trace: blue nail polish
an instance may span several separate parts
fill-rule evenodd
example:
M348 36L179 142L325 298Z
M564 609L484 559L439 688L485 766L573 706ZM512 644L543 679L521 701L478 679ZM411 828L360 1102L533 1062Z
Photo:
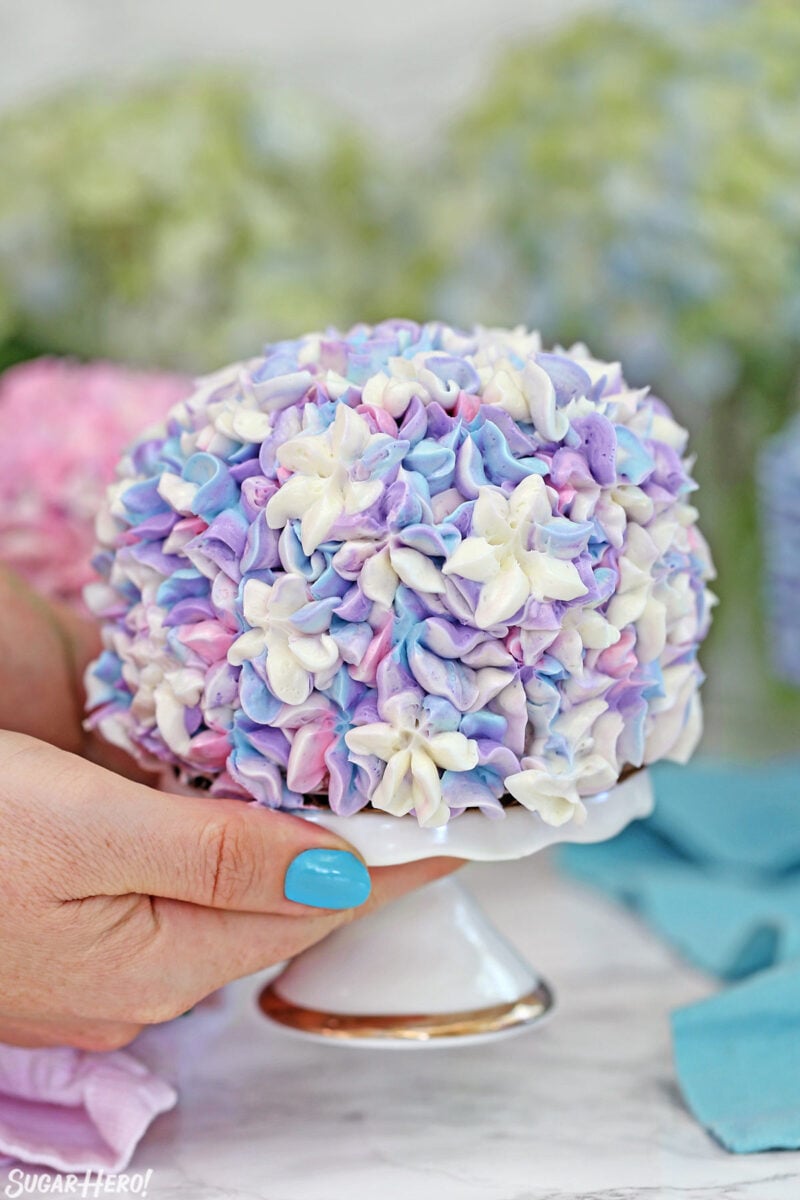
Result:
M371 882L368 870L362 862L350 852L320 848L303 851L291 863L286 873L284 887L285 897L294 902L320 908L340 910L356 907L364 903L371 892Z

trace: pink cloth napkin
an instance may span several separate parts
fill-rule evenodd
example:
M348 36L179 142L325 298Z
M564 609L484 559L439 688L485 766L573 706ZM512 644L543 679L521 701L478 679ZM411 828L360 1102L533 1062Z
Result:
M178 1097L174 1088L125 1051L95 1053L66 1048L26 1049L0 1044L0 1161L18 1160L67 1172L105 1171L116 1172L125 1170L138 1143L155 1117L173 1108Z

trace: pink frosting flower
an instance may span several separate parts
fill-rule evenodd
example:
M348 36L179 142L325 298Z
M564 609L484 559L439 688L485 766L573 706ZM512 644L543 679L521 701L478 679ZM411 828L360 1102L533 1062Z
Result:
M134 371L106 362L84 365L68 360L47 357L13 367L0 378L0 560L13 567L42 593L82 608L82 587L93 578L90 561L94 546L94 519L123 449L148 424L161 420L172 405L190 393L191 381L181 376Z

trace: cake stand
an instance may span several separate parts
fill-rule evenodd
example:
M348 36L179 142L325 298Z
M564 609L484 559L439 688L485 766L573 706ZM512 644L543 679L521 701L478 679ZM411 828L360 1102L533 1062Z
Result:
M262 992L259 1002L263 1014L286 1030L304 1037L352 1046L409 1047L459 1045L496 1039L520 1032L541 1022L553 1007L553 991L489 921L467 889L452 877L428 885L374 913L345 925L295 958ZM476 811L467 811L442 827L422 830L412 817L399 818L368 809L345 819L323 809L304 809L297 814L348 840L372 867L406 863L433 856L447 856L473 861L498 862L525 857L558 842L598 842L614 836L633 820L649 815L654 801L648 772L639 769L608 791L584 800L588 815L582 825L571 822L556 829L516 803L508 806L504 819L491 820Z

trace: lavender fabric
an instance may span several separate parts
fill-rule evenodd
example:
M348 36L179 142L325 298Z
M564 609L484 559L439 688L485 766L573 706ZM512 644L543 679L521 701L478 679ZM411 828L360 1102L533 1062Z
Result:
M125 1170L140 1139L157 1116L175 1107L177 1092L126 1051L95 1053L63 1047L28 1049L0 1044L0 1154L7 1162L15 1160L68 1172L104 1171L113 1172Z

